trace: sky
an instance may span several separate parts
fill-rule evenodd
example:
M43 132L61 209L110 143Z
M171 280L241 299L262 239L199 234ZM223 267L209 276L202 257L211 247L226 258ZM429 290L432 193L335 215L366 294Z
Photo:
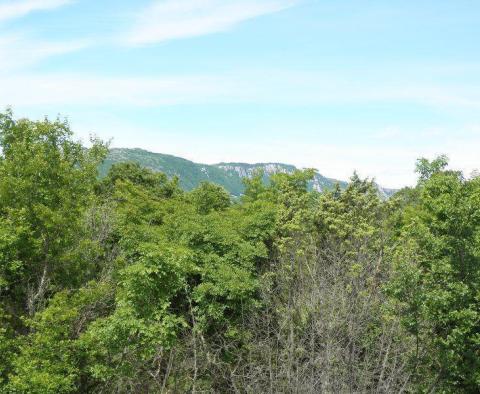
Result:
M139 147L155 152L167 153L208 164L224 161L257 162L283 162L317 169L325 176L347 180L356 169L362 177L373 177L384 187L399 187L415 183L415 159L446 153L450 158L451 167L469 173L480 166L480 1L474 0L163 0L0 0L0 111L10 106L17 117L40 119L46 116L67 118L76 136L87 144L91 133L111 142L111 147Z

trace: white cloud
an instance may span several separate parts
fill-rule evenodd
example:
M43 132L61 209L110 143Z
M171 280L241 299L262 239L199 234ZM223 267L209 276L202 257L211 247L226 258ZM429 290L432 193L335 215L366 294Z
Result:
M263 73L250 74L243 72L237 77L239 89L237 94L245 99L252 98L257 102L283 103L294 104L338 104L387 102L410 103L440 108L462 108L476 110L480 109L480 96L478 86L474 85L443 83L427 83L413 79L409 80L393 79L389 76L373 76L369 78L363 75L361 79L355 76L338 73L304 72L281 72L273 70Z
M57 8L72 2L72 0L10 0L5 1L0 0L0 21L5 20L12 19L24 16L32 12L37 11L53 9Z
M62 74L39 75L29 75L23 74L0 79L0 85L2 89L0 95L0 106L11 105L15 107L36 106L44 105L57 107L60 113L65 106L74 105L80 105L92 107L105 105L110 107L127 106L145 107L209 101L213 99L217 100L226 95L228 82L220 78L204 76L144 78L120 78ZM2 97L4 91L6 95Z
M139 14L133 29L126 38L128 44L135 45L150 44L169 40L203 35L227 30L239 23L259 16L280 11L296 4L299 0L162 0L157 0Z
M86 41L56 42L46 42L31 40L26 37L19 35L0 36L0 72L5 73L11 71L17 71L26 68L52 56L60 55L80 50L85 48L91 44Z
M0 31L0 72L4 75L12 71L17 72L50 57L76 51L84 48L90 44L85 41L57 42L51 42L38 40L24 33L10 33L6 31ZM73 2L73 0L0 0L0 22L7 20L21 17L35 11L54 9Z
M182 76L172 75L145 77L118 77L92 76L80 74L38 74L16 73L0 77L0 83L2 87L16 86L14 96L9 96L11 105L80 105L93 106L97 105L150 107L175 104L198 104L213 103L232 104L236 103L280 105L333 105L356 104L360 105L383 102L396 103L407 103L429 106L434 108L476 110L480 109L480 97L476 86L467 87L446 85L431 86L411 83L411 88L406 84L394 84L387 81L353 81L337 77L324 75L300 75L285 73L248 73L243 71L238 73ZM56 54L80 49L84 43L40 45L39 49L2 51L0 40L0 63L9 61L26 64ZM0 106L6 98L0 97Z

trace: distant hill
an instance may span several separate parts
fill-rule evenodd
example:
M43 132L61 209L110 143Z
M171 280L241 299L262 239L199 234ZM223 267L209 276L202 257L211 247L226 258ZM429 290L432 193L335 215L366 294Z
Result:
M179 176L181 187L186 190L194 189L201 181L209 181L221 185L234 196L240 196L244 189L242 178L251 176L258 170L263 170L265 182L273 173L291 173L297 168L292 165L280 163L258 163L254 164L240 163L220 163L211 165L196 163L176 156L151 152L141 149L116 148L111 150L103 164L99 167L100 177L105 176L112 165L116 163L131 161L136 162L144 167L167 174L170 177ZM347 182L328 178L316 172L314 178L309 185L310 189L320 191L332 189L337 182L342 188L346 188ZM393 194L395 190L378 187L381 196L387 198Z

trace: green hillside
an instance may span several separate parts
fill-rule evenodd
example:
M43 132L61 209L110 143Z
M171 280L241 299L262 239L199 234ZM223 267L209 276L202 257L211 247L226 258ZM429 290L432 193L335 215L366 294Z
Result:
M196 163L176 156L151 152L141 149L133 149L117 148L112 149L100 168L100 176L105 176L112 165L116 163L131 161L153 170L163 172L170 177L177 175L180 180L181 187L186 190L194 189L201 181L209 181L222 186L234 196L240 196L244 189L242 178L251 176L260 169L264 173L266 183L271 174L280 172L287 173L293 173L296 168L295 166L281 163L258 163L254 164L240 163L222 163L211 165ZM346 187L346 182L325 177L317 172L309 185L309 189L320 191L333 188L338 182L342 188Z

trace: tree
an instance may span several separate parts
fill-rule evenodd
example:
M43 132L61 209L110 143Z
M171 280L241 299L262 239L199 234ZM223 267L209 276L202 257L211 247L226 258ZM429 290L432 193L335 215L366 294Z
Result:
M112 193L117 182L121 181L123 182L128 181L135 185L139 186L145 189L151 190L162 196L168 197L180 192L178 185L178 178L174 178L170 181L164 173L154 172L148 169L141 167L138 163L132 162L125 162L123 163L114 164L110 169L107 175L98 186L98 191L105 194Z
M195 189L189 193L189 195L193 203L197 207L197 211L202 214L207 214L212 211L217 211L226 209L230 204L231 199L229 194L223 187L207 182L201 182L199 186Z
M480 238L480 183L478 179L467 181L457 172L440 170L447 164L441 157L420 174L418 201L404 208L395 256L396 268L389 290L398 303L399 313L405 326L414 337L417 345L413 365L417 382L423 391L478 392L480 385L480 324Z
M445 155L441 155L430 161L425 158L418 159L416 163L416 167L415 171L419 174L419 180L422 182L427 180L433 175L439 173L445 169L448 165L448 157Z
M97 174L97 167L106 154L106 146L98 140L92 140L92 147L88 150L72 139L72 133L67 122L58 120L52 122L47 119L35 122L24 119L15 120L11 111L0 114L0 220L8 231L0 243L1 269L0 289L3 298L7 299L8 309L19 318L26 311L31 317L56 288L67 285L70 280L68 273L68 262L62 260L62 256L77 240L82 216L92 197Z

